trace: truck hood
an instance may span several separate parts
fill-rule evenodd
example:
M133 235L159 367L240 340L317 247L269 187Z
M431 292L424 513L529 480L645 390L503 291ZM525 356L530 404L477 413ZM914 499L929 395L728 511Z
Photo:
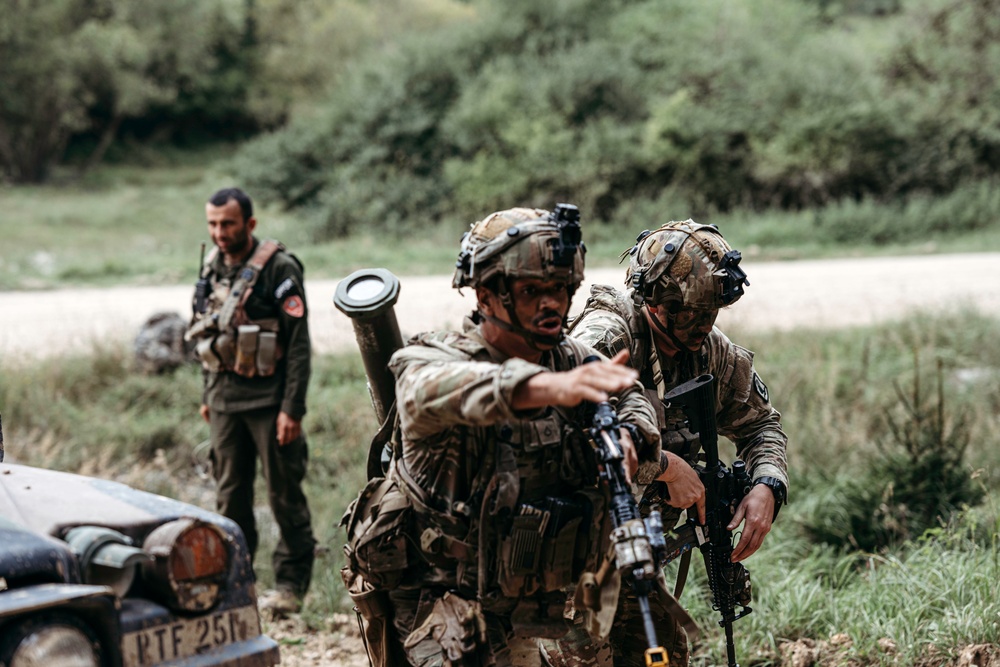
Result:
M163 523L184 516L195 517L218 523L219 517L198 507L134 489L124 484L84 476L21 465L0 463L0 517L29 530L61 539L68 529L81 525L93 525L111 528L127 535L135 535L137 527Z

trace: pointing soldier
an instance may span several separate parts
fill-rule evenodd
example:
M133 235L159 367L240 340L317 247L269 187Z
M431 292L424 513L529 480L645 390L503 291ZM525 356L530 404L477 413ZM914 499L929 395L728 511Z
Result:
M641 480L661 472L658 426L651 405L637 384L638 373L625 365L627 352L584 365L594 349L562 335L571 300L583 278L584 256L576 208L562 203L552 212L524 207L497 212L474 224L464 238L452 286L474 288L478 306L461 331L420 334L392 356L399 420L387 479L398 485L414 512L406 540L405 567L395 580L375 579L386 592L393 636L389 651L400 651L412 665L541 665L537 637L561 637L568 629L563 615L568 591L584 571L596 571L606 551L608 508L598 485L597 465L580 412L586 404L614 399L621 422L633 425L644 438L634 444L624 428L621 439L632 476ZM691 467L672 454L664 477L679 504L704 504L704 489ZM347 517L349 568L365 573L364 559L349 529L358 519ZM383 517L396 501L382 498ZM368 554L369 561L387 556L384 549Z
M196 354L204 368L204 386L200 415L210 424L212 466L217 488L217 510L242 527L251 556L256 552L258 537L253 510L256 457L260 458L269 500L281 537L272 557L277 589L262 596L261 606L278 616L299 611L311 578L315 546L309 509L301 484L306 471L307 447L301 424L305 411L311 352L301 263L274 240L258 240L251 198L239 188L219 189L206 204L208 231L215 248L205 260L195 293L192 324L184 338L195 343Z

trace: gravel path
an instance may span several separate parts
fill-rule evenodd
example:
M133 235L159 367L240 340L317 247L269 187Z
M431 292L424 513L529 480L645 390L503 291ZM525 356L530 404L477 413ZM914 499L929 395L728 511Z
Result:
M947 309L968 303L986 313L1000 316L1000 252L875 258L763 262L743 261L751 283L742 302L720 314L719 324L728 332L839 327L868 324L899 317L916 309ZM67 289L32 292L0 292L0 358L41 357L86 350L101 342L132 341L143 321L159 311L190 312L191 285L128 287ZM450 286L450 276L402 277L396 312L404 337L422 330L456 328L475 303L471 289L460 296ZM357 350L351 321L336 309L331 301L339 280L311 280L306 285L312 339L317 353ZM623 284L624 268L591 269L581 294L587 294L589 283ZM576 298L575 312L583 306L584 298Z

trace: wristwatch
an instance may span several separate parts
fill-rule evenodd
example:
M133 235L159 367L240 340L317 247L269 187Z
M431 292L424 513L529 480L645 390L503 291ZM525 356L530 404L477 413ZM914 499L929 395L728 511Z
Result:
M762 476L754 481L754 486L762 484L768 487L771 491L774 497L775 501L774 515L772 519L772 523L777 518L780 508L786 501L786 497L787 493L785 484L777 478L770 476Z

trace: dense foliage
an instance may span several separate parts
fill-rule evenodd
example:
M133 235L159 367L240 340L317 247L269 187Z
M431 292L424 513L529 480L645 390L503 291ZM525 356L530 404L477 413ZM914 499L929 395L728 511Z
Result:
M284 123L291 111L316 96L324 96L348 59L399 32L445 23L456 10L453 0L422 0L411 7L398 0L341 0L334 2L311 0L2 0L0 8L0 179L29 184L46 180L55 165L69 161L86 169L102 160L108 150L125 144L198 145L213 141L243 138Z
M237 159L241 176L260 195L317 212L325 235L341 235L355 229L418 227L443 219L463 219L511 203L550 206L559 198L574 201L593 219L611 221L638 216L699 215L745 209L824 207L842 202L907 202L993 180L1000 164L1000 3L996 0L915 0L905 3L847 3L871 6L867 16L834 12L829 3L776 0L736 4L719 0L668 2L661 0L514 0L502 3L474 2L475 16L444 31L415 34L377 56L355 62L339 81L323 112L255 142Z
M124 124L140 135L159 132L179 140L186 137L246 133L274 120L252 114L246 104L255 67L254 26L244 10L244 0L179 0L167 4L150 0L56 0L41 2L30 0L6 0L0 16L0 167L0 175L18 183L43 181L62 158L72 138L78 139L85 164L99 161Z

